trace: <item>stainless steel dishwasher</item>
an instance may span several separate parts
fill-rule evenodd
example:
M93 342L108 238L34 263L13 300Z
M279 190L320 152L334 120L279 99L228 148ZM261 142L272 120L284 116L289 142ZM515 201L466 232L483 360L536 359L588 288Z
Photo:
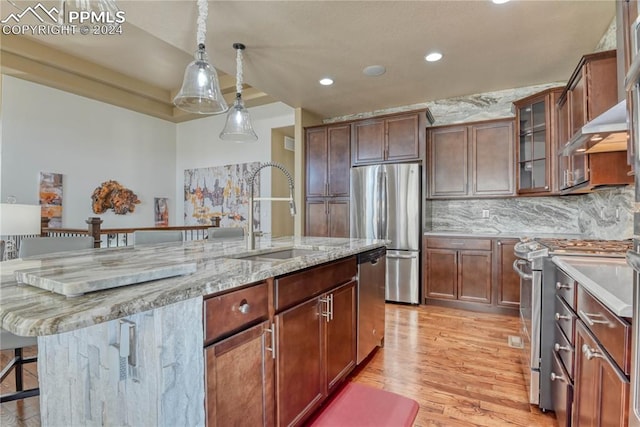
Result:
M385 321L385 289L386 267L386 248L382 247L374 250L359 254L357 258L358 266L358 330L357 353L357 364L359 364L378 346L382 347L384 343Z

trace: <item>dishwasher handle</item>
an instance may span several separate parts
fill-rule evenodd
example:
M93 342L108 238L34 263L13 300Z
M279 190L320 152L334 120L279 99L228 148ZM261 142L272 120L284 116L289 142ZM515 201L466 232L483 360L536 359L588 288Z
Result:
M357 263L362 264L371 263L371 265L376 265L380 260L380 259L384 257L386 253L386 247L382 247L367 252L358 254L357 257Z

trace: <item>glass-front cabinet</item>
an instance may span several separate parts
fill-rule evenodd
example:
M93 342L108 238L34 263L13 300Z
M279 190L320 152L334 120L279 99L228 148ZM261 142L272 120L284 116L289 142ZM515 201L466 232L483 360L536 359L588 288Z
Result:
M554 117L553 113L556 101L563 88L553 88L514 102L516 113L516 169L517 173L516 177L517 193L522 194L551 193L555 190L551 172L553 168L554 157L552 153L555 147L555 127L552 123Z

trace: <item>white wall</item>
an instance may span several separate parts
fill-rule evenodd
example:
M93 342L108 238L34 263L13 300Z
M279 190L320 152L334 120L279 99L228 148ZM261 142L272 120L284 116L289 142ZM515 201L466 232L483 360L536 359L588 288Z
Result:
M15 195L19 203L38 204L38 183L40 171L63 173L63 227L84 228L86 217L101 216L104 228L154 226L153 197L169 197L170 225L176 224L173 208L176 204L176 159L175 155L176 125L172 123L128 110L8 76L2 76L2 92L0 160L0 199L5 203L8 195ZM93 214L91 207L91 193L101 183L111 179L116 180L137 194L141 202L132 214L116 215L111 211L101 215Z
M226 120L226 114L217 115L178 124L177 129L176 182L176 200L184 195L184 169L191 169L259 161L263 162L271 160L271 129L293 125L295 118L293 109L285 104L278 102L249 109L251 120L254 130L258 136L258 141L251 143L238 143L220 140L219 135L223 128ZM261 202L260 217L261 230L265 232L271 232L271 216L269 203ZM272 170L268 168L261 173L260 182L260 195L265 197L270 195ZM176 217L179 223L183 224L184 207L183 203L176 203L175 207Z

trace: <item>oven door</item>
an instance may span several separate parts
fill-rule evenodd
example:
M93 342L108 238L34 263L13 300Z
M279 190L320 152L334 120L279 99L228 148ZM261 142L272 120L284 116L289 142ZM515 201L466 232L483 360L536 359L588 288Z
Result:
M527 387L529 394L529 403L539 405L540 375L540 328L542 277L541 271L536 269L532 268L532 263L522 259L518 259L514 262L513 267L520 277L520 302L521 336L524 345L523 349L522 358L525 379L527 383Z

